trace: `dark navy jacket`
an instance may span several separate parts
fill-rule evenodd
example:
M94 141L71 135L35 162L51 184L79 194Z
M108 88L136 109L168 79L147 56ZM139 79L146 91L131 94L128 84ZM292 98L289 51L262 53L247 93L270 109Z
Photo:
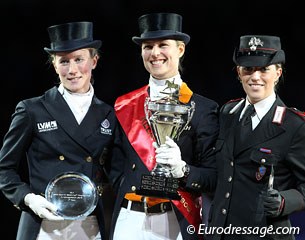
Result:
M57 175L69 171L76 171L84 174L96 183L99 187L103 185L102 174L103 166L112 156L112 149L121 143L116 142L119 134L117 121L112 107L103 102L94 96L88 112L79 126L72 112L64 99L57 89L57 87L53 87L42 96L25 100L18 103L16 110L12 117L12 121L9 130L5 136L3 145L0 154L0 188L5 196L19 209L23 211L21 216L17 239L25 239L27 240L36 239L42 220L23 204L25 195L31 192L44 195L46 187L50 180ZM104 236L104 225L102 201L100 197L95 212L98 218L101 235ZM18 168L21 163L27 161L29 172L29 185L18 175Z

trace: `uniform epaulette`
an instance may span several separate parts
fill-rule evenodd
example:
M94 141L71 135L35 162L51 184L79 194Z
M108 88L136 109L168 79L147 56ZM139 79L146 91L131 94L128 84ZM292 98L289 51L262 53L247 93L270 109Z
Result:
M291 110L293 113L294 113L299 116L304 120L305 120L305 112L297 109L298 108L294 108L292 107L287 109Z
M229 112L229 114L232 114L244 103L245 99L243 98L237 98L239 99L234 99L227 102L226 105L229 104L233 103L237 103Z
M242 100L245 98L236 98L238 99L234 99L227 101L229 102L224 103L226 104L234 102L237 102Z

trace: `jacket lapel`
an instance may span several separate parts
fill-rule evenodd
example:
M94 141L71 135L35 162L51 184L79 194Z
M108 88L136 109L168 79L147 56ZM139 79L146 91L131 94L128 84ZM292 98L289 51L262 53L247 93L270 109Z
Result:
M238 125L239 127L239 117L244 105L244 103L243 105L244 100L242 100L234 106L233 109L229 109L231 110L227 112L224 117L225 119L223 129L224 130L220 132L224 132L224 136L221 137L224 139L226 139L227 145L226 143L227 149L228 153L229 151L229 156L232 156L233 159L234 147L236 143L235 138L235 137L237 130Z
M45 93L45 97L42 102L46 109L53 118L56 119L57 124L60 125L63 131L88 151L92 150L86 140L87 138L98 130L96 126L100 126L99 120L100 122L106 115L105 111L98 106L103 103L94 96L90 107L85 117L79 126L73 114L68 105L57 89L56 86Z
M276 124L272 122L273 120L274 114L277 106L285 106L283 102L277 97L276 101L275 102L271 108L263 118L253 132L245 142L240 144L239 146L235 146L235 153L236 155L242 151L246 150L247 149L260 143L265 142L285 132L285 129L280 125Z
M236 151L236 150L240 144L238 136L240 132L240 124L239 120L241 112L244 106L244 104L234 113L234 117L232 120L231 124L232 124L230 128L231 128L231 130L228 134L227 138L228 138L230 142L229 145L234 147L229 149L231 156L235 155Z
M96 96L94 96L90 107L85 117L79 126L78 129L73 136L82 146L87 148L88 149L93 151L96 147L97 146L93 144L87 139L90 138L93 134L97 134L100 135L101 133L101 126L102 122L106 119L110 111L105 108L101 107L104 103L96 98Z
M53 118L56 119L57 124L59 124L66 133L72 137L73 136L76 131L77 133L78 124L73 114L68 105L62 96L57 89L57 87L53 87L53 88L49 90L45 93L45 97L42 102L46 109Z

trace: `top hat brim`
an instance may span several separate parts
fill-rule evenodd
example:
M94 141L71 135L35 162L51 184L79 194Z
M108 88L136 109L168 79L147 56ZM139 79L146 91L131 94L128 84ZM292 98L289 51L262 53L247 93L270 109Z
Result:
M184 42L185 44L185 45L189 43L190 39L190 36L187 34L175 31L160 30L158 31L153 31L147 32L142 34L141 37L135 37L137 36L132 37L132 41L139 45L141 45L143 41L152 40L163 39L167 39L180 40Z
M66 44L64 42L61 44L57 44L57 46L53 48L49 48L45 47L44 48L45 51L50 54L58 52L69 52L80 49L87 48L93 48L98 49L101 47L102 43L102 41L100 40L94 40L94 41L87 42L89 41L84 41L83 43L79 42L75 42L75 44L72 43L74 42L70 42Z
M283 50L280 50L273 54L258 55L256 56L252 55L246 56L248 55L237 57L237 53L235 52L234 51L233 59L234 63L239 66L248 67L262 67L267 66L278 63L285 63L285 54Z

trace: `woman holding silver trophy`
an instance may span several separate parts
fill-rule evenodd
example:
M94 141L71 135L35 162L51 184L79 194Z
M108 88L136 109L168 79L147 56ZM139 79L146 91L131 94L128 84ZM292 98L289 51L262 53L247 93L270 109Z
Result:
M115 103L116 114L126 136L123 146L126 154L126 159L122 162L114 160L111 170L121 172L118 189L118 193L115 205L110 239L120 240L139 239L201 239L195 232L191 233L187 231L188 226L193 225L196 230L201 222L199 201L201 194L200 190L211 191L215 188L215 163L207 161L207 155L214 145L219 130L218 121L218 104L212 100L192 92L181 78L181 63L185 52L185 48L190 40L190 36L182 32L182 17L174 13L154 13L145 15L139 18L140 37L133 37L132 41L141 47L141 54L144 66L150 75L146 85L138 89L119 97ZM201 168L206 170L202 178L206 178L205 187L192 180L199 177L194 175L193 168Z
M59 84L46 91L42 96L20 101L17 106L0 152L0 188L5 196L22 212L16 240L57 239L105 239L104 211L102 204L101 191L102 179L102 168L112 150L118 135L118 126L113 107L108 105L96 97L94 93L92 71L96 68L99 58L98 50L102 42L98 40L93 40L93 24L89 22L72 22L49 27L48 31L51 43L49 48L43 48L49 54L50 60L60 80ZM29 177L28 181L21 176L18 168L26 159L29 172Z

